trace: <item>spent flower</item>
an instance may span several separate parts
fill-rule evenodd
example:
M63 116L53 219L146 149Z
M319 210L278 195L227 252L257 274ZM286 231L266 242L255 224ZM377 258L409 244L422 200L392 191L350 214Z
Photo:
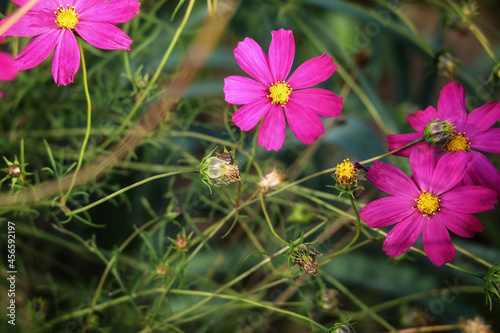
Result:
M224 153L220 154L216 154L219 156L212 156L217 148L216 147L206 156L201 161L199 168L199 172L204 183L210 187L210 184L226 184L233 182L242 181L240 176L238 167L233 160L230 153L224 147Z
M114 25L130 21L139 11L140 2L136 0L107 1L103 0L40 0L36 5L7 30L4 36L16 36L25 37L36 36L15 59L15 67L20 71L29 69L38 65L54 51L52 66L52 73L56 83L66 85L73 82L73 78L78 70L80 61L80 54L77 39L77 35L92 45L100 49L113 50L117 49L130 50L131 38ZM24 6L29 0L12 0L18 6Z
M275 187L281 183L285 178L286 180L286 176L282 171L274 169L273 171L265 175L258 184L258 186L265 192L263 193L268 193L270 189Z
M317 258L323 255L312 246L316 242L304 243L302 234L301 237L296 243L290 242L290 249L286 255L288 256L288 271L291 266L298 266L306 272L314 276L316 276L318 272L317 270L318 268Z
M395 167L378 161L374 162L367 174L368 179L373 185L392 196L382 198L369 203L360 211L360 217L371 228L380 228L397 223L387 235L383 245L384 251L393 258L397 257L405 252L414 244L418 237L422 234L424 251L434 265L440 266L455 259L455 251L448 230L462 237L469 238L484 230L480 220L472 214L494 209L497 200L495 191L481 186L462 185L461 182L472 156L463 151L458 151L443 155L440 159L436 156L430 146L421 146L412 150L410 157L410 167L413 174L411 178Z
M295 44L292 31L281 29L271 32L272 39L267 56L259 45L251 38L247 38L238 44L234 52L237 63L243 70L255 80L240 76L232 76L225 78L224 90L225 100L229 103L237 105L244 105L233 115L232 119L241 130L248 131L252 129L263 119L258 136L258 144L269 150L279 150L282 146L285 139L287 120L292 131L299 140L309 145L325 132L323 124L319 117L334 117L339 116L343 105L342 98L328 90L319 88L309 88L329 78L337 68L332 59L326 54L310 59L297 68L288 79L295 53Z
M27 175L30 175L30 173L26 172L25 169L28 163L20 163L16 155L13 163L3 156L3 158L7 165L7 168L1 169L8 174L4 178L0 180L0 184L6 180L10 178L11 180L11 188L15 188L14 187L18 180L24 183Z

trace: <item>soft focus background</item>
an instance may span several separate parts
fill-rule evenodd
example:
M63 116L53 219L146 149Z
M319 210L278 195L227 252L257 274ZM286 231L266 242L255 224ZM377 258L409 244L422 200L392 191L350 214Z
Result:
M263 265L258 264L284 246L271 235L258 200L235 213L235 206L253 198L259 177L253 162L266 174L276 167L286 173L288 183L333 167L347 158L354 162L386 153L386 134L412 132L405 117L430 105L436 106L441 88L452 79L465 86L469 111L491 100L499 100L499 68L493 59L500 55L499 1L408 1L258 0L254 1L218 0L214 16L208 16L207 3L198 0L165 66L151 90L146 89L184 17L189 2L147 0L141 3L141 13L121 27L134 40L130 52L98 50L84 42L92 107L92 129L79 182L68 201L68 209L75 210L145 178L165 172L197 168L202 158L217 145L234 151L244 182L207 188L196 173L153 180L69 219L58 205L62 193L56 181L74 170L86 127L86 106L81 67L72 85L56 86L50 70L52 56L34 69L19 73L14 81L0 83L4 96L0 101L0 154L11 161L23 154L29 174L25 183L10 189L10 179L1 184L1 201L16 195L21 187L42 189L33 201L13 206L0 203L0 279L1 332L301 332L323 331L300 316L304 316L328 328L350 319L354 332L416 332L423 325L430 331L460 332L457 322L480 316L498 332L500 301L494 300L492 312L486 304L481 280L446 266L436 268L426 257L411 251L394 261L382 252L382 238L374 230L366 230L352 250L337 257L327 257L350 242L356 231L349 200L327 186L335 183L328 173L266 198L267 209L278 234L290 241L322 224L307 237L323 255L317 278L293 268L287 273L287 259L282 253ZM230 121L235 107L224 102L223 77L244 74L234 59L233 49L246 37L254 38L267 52L272 30L292 29L297 47L293 69L306 60L328 51L340 69L320 86L345 97L342 117L324 120L327 132L315 143L307 147L288 132L284 147L276 153L254 145L254 131L243 133ZM487 230L470 240L452 236L454 243L490 263L500 264L500 217L498 209L478 215ZM8 221L16 222L16 326L6 325L7 282L5 229ZM488 268L458 251L455 265L485 275ZM17 55L30 39L9 37L2 42L1 51ZM137 101L145 97L127 129L118 137L109 137L124 122ZM380 192L367 182L357 208L380 196ZM382 160L409 171L406 158L393 157ZM192 235L184 252L173 241L182 234ZM1 1L2 18L16 9L12 2ZM143 134L134 126L146 123L150 130ZM499 156L487 155L499 167ZM477 31L484 33L483 44L479 42ZM101 169L107 162L113 167Z

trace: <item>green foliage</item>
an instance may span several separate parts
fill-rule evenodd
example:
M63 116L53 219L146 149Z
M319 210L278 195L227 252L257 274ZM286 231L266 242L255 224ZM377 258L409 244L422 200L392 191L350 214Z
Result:
M357 225L350 197L359 209L381 194L367 182L346 187L331 185L334 168L347 156L355 162L386 153L386 134L410 132L406 116L436 103L440 87L453 78L466 87L469 110L499 98L499 24L486 14L500 11L499 4L488 0L459 4L453 1L429 0L425 6L406 1L275 0L239 1L211 1L216 13L210 17L205 1L142 1L140 15L120 26L133 40L130 52L100 50L82 41L91 106L91 130L80 168L70 191L86 133L87 105L81 67L72 85L56 86L51 75L51 56L35 68L20 72L15 80L0 83L3 96L0 102L0 154L7 164L0 176L0 232L1 264L0 303L4 310L8 303L8 225L15 222L16 326L10 325L2 311L0 332L377 332L402 330L408 327L458 325L460 317L473 318L479 314L498 331L498 267L500 230L498 209L478 216L487 230L471 239L451 238L458 246L455 266L434 267L422 253L420 244L394 261L381 250L386 230ZM257 145L258 130L243 132L230 120L236 109L224 101L224 77L243 74L232 53L238 42L249 36L265 48L271 40L270 30L292 29L297 47L293 69L306 60L328 52L339 68L332 77L319 85L345 98L341 117L324 120L326 133L309 147L288 134L282 150L272 153ZM231 166L237 158L241 181L210 177L208 160L231 152ZM266 193L257 185L265 174L277 167L285 171L288 180ZM17 55L27 45L29 38L10 37L1 42L1 51ZM335 289L340 301L327 310L315 302L319 291ZM317 276L290 269L291 265L316 264ZM383 160L407 170L407 159L387 155ZM483 289L479 280L455 267L486 275ZM19 165L22 176L12 178L7 168L12 164ZM2 13L11 15L16 5L0 6ZM498 169L500 159L491 153L489 157ZM333 187L350 196L342 197L327 187ZM402 309L413 309L410 320ZM224 153L216 154L216 147L224 147ZM279 238L291 240L287 248Z

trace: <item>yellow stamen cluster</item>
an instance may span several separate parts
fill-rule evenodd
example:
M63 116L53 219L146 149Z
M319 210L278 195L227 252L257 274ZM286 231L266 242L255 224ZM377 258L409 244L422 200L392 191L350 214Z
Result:
M337 169L335 175L338 184L341 185L348 184L352 184L354 180L355 170L356 172L354 165L350 162L348 158L344 159L343 163L337 165Z
M289 100L289 96L292 90L289 85L287 85L285 81L281 82L272 83L269 89L269 95L267 95L268 98L272 98L272 103L275 104L280 104L282 107Z
M445 147L446 151L460 151L458 150L466 151L470 148L470 144L469 139L465 136L465 132L461 133L458 133L454 131L455 135L453 136Z
M56 14L56 18L55 23L62 28L69 29L74 29L76 24L80 21L78 19L78 15L75 11L75 7L74 6L70 7L69 3L65 9L62 5L58 8L58 10L54 12Z
M422 212L424 217L431 215L435 215L436 211L440 211L440 201L439 196L435 195L433 195L429 192L423 191L420 195L418 199L415 199L416 203L417 201L417 206L412 208L417 208Z

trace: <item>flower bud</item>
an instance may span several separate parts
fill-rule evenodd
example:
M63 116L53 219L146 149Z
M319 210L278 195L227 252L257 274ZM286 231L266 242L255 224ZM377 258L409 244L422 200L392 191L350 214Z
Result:
M175 244L178 249L182 249L186 248L188 242L187 238L183 236L179 236L175 241Z
M290 253L290 256L292 260L292 264L301 267L305 272L310 274L316 277L318 267L317 258L323 254L319 253L313 246L302 244L300 244L293 249Z
M483 287L486 294L486 304L490 304L490 312L492 307L492 296L500 299L500 266L491 266L487 274L484 279L484 283Z
M444 148L455 135L456 134L454 130L455 126L447 121L439 119L435 119L429 123L424 129L424 138L430 145L437 146Z
M340 191L340 195L347 193L351 195L355 198L358 198L361 194L363 187L358 185L358 181L365 180L364 176L360 172L361 169L364 169L361 164L357 163L354 164L349 161L349 158L343 160L343 163L337 165L336 171L332 176L336 181L336 186L328 186L335 188ZM355 192L359 190L359 194Z
M437 53L435 60L435 65L439 74L448 78L451 80L456 80L456 74L460 66L458 58L451 52L447 50Z
M13 178L17 178L21 176L22 174L21 166L17 164L12 164L8 166L8 175Z
M158 266L156 271L157 275L162 276L164 276L167 272L167 266L165 265L160 265Z

